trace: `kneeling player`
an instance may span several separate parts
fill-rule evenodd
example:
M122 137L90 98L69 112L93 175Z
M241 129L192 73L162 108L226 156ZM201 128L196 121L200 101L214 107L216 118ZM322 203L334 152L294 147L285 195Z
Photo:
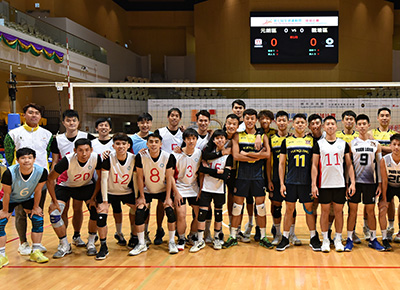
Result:
M36 152L29 148L22 148L16 151L16 156L18 164L11 166L4 172L1 183L3 187L4 195L0 203L0 269L4 266L8 265L9 261L5 253L6 237L5 227L15 207L21 204L24 210L28 215L32 222L32 252L30 255L30 261L34 261L40 263L48 262L48 258L44 256L41 251L43 247L41 243L43 231L43 213L39 205L41 197L41 191L47 178L47 170L35 164Z
M101 158L99 154L94 153L89 139L81 138L76 141L74 145L74 153L67 154L60 162L56 164L54 168L50 173L47 182L47 187L52 200L49 209L51 223L55 232L60 240L60 244L57 251L52 258L61 258L72 252L71 246L68 242L65 225L61 217L63 211L67 202L71 199L85 202L90 213L90 218L88 227L89 233L89 237L87 246L87 255L94 256L97 252L94 244L97 230L96 224L97 220L97 212L95 206L94 193L100 190L101 175L100 171L101 167ZM55 180L66 170L68 179L54 186ZM93 176L96 169L98 179L96 183L93 182Z

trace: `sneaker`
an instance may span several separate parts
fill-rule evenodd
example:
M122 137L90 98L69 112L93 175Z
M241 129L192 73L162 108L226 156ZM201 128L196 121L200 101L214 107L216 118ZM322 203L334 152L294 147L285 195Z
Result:
M276 250L279 251L283 251L290 246L289 239L284 236L282 236L281 242L277 245Z
M197 240L197 239L196 235L188 235L187 238L187 243L188 245L192 245L193 246Z
M179 238L177 247L179 251L183 251L185 248L186 240L184 239L180 239Z
M69 245L66 247L64 247L60 244L58 247L58 249L54 255L53 256L54 259L61 258L68 254L71 254L72 252L71 244L67 244Z
M87 256L95 256L97 253L96 247L95 247L94 243L88 243L86 249L87 247L87 251L86 252Z
M323 239L322 245L321 247L321 251L325 253L329 253L330 251L330 240L328 239Z
M367 241L369 241L371 236L369 228L366 226L364 226L363 229L364 236Z
M41 263L45 263L49 261L49 259L45 256L44 255L39 249L36 249L35 251L30 254L30 258L29 260L34 262Z
M27 256L31 254L32 250L28 242L23 242L25 243L20 244L18 250L19 253L24 256Z
M72 244L73 244L77 247L85 247L86 245L86 243L82 240L81 236L74 236L72 239Z
M293 235L289 235L289 240L294 246L298 246L302 245L302 242L299 240L295 234L291 234Z
M259 245L266 248L271 249L274 247L268 239L269 238L265 237L259 241Z
M390 243L388 239L383 239L382 242L382 244L385 249L385 251L392 251L393 249L391 245L390 244Z
M223 240L222 240L215 238L213 241L213 248L216 250L221 250L223 245Z
M237 235L237 240L240 242L246 243L250 243L250 237L246 237L242 232L239 232Z
M161 245L163 241L162 239L165 234L164 230L162 229L164 228L158 228L155 236L154 243L156 245Z
M194 245L190 248L189 252L194 253L199 251L205 247L205 243L203 239L202 241L195 241Z
M369 247L374 249L378 251L385 251L385 248L380 244L376 238L375 239L369 242L368 245Z
M330 242L331 245L335 244L334 243L334 241L331 236L332 234L332 229L329 229L328 232L328 238Z
M5 255L6 256L0 255L0 269L3 267L8 265L9 263L8 257Z
M109 253L107 245L101 245L99 252L97 253L95 259L98 260L103 260L107 258L105 257L107 257Z
M251 231L252 233L253 224L246 223L245 228L245 232L243 233L245 237L247 237L249 240L250 242Z
M356 231L353 231L352 238L352 242L355 244L361 244L361 240L360 239L355 232Z
M38 249L40 252L45 253L47 252L47 248L45 247L41 244L40 244L35 248ZM33 252L33 248L32 246L32 250Z
M321 243L318 237L318 235L315 235L314 237L310 239L310 244L309 244L311 248L315 251L321 251Z
M254 240L256 241L260 241L261 237L261 234L259 226L257 226L255 227L255 231Z
M387 240L390 242L394 241L393 240L394 228L392 227L388 227L387 230Z
M147 246L144 244L137 244L129 253L130 256L134 256L139 255L139 254L148 250Z
M126 246L127 244L127 242L124 237L122 233L120 233L120 234L116 232L114 235L114 238L117 240L117 244L121 246Z
M282 238L282 235L275 235L275 236L272 242L271 243L272 245L277 246L280 242Z
M170 241L168 245L169 253L172 254L177 254L179 251L175 242L174 241Z
M344 251L349 252L351 252L354 246L353 245L353 241L349 238L347 238L345 248L344 246Z
M238 239L236 238L231 237L233 236L229 236L228 240L225 243L224 241L223 247L224 249L234 246L238 244Z
M138 237L131 234L129 241L127 245L128 250L129 249L132 249L136 247L136 246L139 242Z
M399 231L395 237L394 240L394 242L399 243L400 243L400 229Z
M145 233L145 242L147 247L152 244L152 243L149 236L149 231Z
M334 242L336 252L342 252L344 251L344 247L342 243L341 239L335 239Z

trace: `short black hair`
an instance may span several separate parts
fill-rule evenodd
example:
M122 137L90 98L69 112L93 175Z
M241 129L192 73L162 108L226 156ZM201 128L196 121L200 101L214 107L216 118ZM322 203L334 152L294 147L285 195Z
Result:
M257 111L254 109L246 109L243 113L243 117L246 115L253 116L253 115L257 117Z
M20 157L27 155L33 155L34 158L36 158L36 154L35 150L32 149L27 147L25 147L18 149L16 152L16 157L17 161Z
M227 138L227 133L225 131L221 129L218 129L214 131L210 139L210 140L214 141L215 138L219 136L225 136L223 137Z
M146 121L152 121L153 119L153 117L147 112L145 112L138 116L137 122Z
M114 134L112 140L113 138L113 142L118 141L124 141L129 142L130 137L125 133L121 132L118 132Z
M388 111L390 116L391 114L391 110L390 109L386 107L381 107L383 108L379 108L378 111L377 115L379 115L381 111Z
M240 123L240 119L236 114L232 113L230 115L229 113L226 117L226 119L230 118L238 120L239 124Z
M196 120L198 120L199 116L202 115L206 117L210 120L211 116L209 112L206 110L200 110L200 111L196 113Z
M289 114L285 111L281 110L277 112L275 117L277 118L279 117L286 116L289 121Z
M64 111L62 116L64 121L66 117L73 118L71 117L76 117L79 121L79 116L78 112L74 110L69 109Z
M391 141L396 140L400 142L400 134L398 133L395 134L390 137L390 142L393 142Z
M232 110L235 104L236 104L240 106L243 106L244 110L246 107L246 105L244 101L239 99L238 99L232 102Z
M173 111L176 111L179 115L181 119L182 117L182 113L180 109L178 108L171 108L168 112L168 118L170 116Z
M322 124L322 117L320 115L316 114L311 114L308 118L308 123L310 123L315 120L319 119L321 122Z
M347 116L354 117L352 118L356 119L356 115L357 116L355 112L351 110L347 110L343 112L341 116L342 116L342 120Z
M86 138L81 138L77 140L76 139L74 146L75 150L76 149L79 147L77 146L88 145L92 148L92 145L91 140L90 140Z
M307 120L307 118L305 114L301 113L297 113L293 118L294 121L296 118L301 118L305 120L306 122Z
M100 123L106 122L108 123L110 128L112 128L112 123L110 118L106 118L102 117L102 118L97 119L95 123L95 128L97 128Z
M326 117L325 117L323 122L325 123L327 120L334 120L335 122L336 123L337 123L336 118L334 116L330 115Z
M30 103L26 105L23 108L23 113L25 114L30 107L31 107L39 111L42 117L43 113L44 110L43 107L35 103Z
M184 140L189 137L194 136L195 136L197 140L199 135L198 133L195 129L191 128L186 129L183 133L182 138Z
M147 137L147 141L151 138L149 137L158 138L162 143L162 138L160 134L157 132L156 132L149 134Z
M272 111L268 110L263 110L259 112L257 118L260 119L264 117L266 117L272 120L274 120L274 115Z
M356 123L360 120L367 120L368 123L370 123L370 121L369 117L365 114L360 114L358 115L357 115L356 119Z

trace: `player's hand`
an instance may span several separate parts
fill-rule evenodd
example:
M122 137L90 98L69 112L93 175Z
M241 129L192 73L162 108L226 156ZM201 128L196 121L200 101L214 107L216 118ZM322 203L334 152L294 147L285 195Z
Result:
M255 150L257 150L257 151L261 149L262 143L261 137L260 135L256 135L256 139L254 145Z
M110 150L107 150L103 152L102 155L103 160L108 159L109 156L111 152Z
M139 154L145 151L147 148L143 148L139 150L138 153Z
M38 216L43 217L43 213L42 209L38 206L34 207L33 208L29 216L32 218L33 215L37 215Z
M319 194L318 189L316 185L313 185L312 188L312 195L314 198L318 198Z
M182 124L179 128L183 133L186 129L187 128L183 125Z
M270 192L273 192L274 190L274 186L272 181L268 181L268 188Z
M241 155L246 156L249 154L245 151L241 150L240 153Z
M286 198L286 186L285 185L281 185L281 187L280 192L283 197Z
M95 207L96 208L97 207L97 203L95 199L91 198L88 203L89 210L91 207Z
M11 215L11 213L9 213L3 210L0 210L0 219L5 219L3 218L9 219Z
M99 213L103 213L107 214L108 212L109 203L106 201L101 202L103 203L98 204L97 208L98 212Z
M222 155L230 155L232 151L231 152L232 148L225 148L221 151L222 153Z
M61 210L58 202L52 202L49 207L49 213L51 213L55 210L58 210L61 214Z
M141 205L145 206L146 205L145 198L140 196L139 196L136 201L136 207L139 207Z
M388 203L386 197L385 199L381 199L378 203L378 207L380 212L382 211L386 211L387 212L389 205L389 201Z
M349 196L353 196L354 195L356 191L355 184L351 184L348 189L349 193Z
M217 174L223 174L224 172L224 170L222 169L218 169L217 172Z
M175 203L179 208L183 202L183 198L182 198L181 194L180 194L176 192L175 191L174 197Z
M202 166L206 168L210 168L209 167L208 163L204 160L202 160Z
M167 197L164 203L164 208L170 207L173 208L173 203L171 198L169 197L168 199Z
M201 190L199 190L199 192L197 196L196 201L199 201L201 196Z
M174 153L182 153L182 150L180 146L175 146L173 150Z
M380 196L382 192L381 185L378 185L377 189L375 194L378 199L379 197Z

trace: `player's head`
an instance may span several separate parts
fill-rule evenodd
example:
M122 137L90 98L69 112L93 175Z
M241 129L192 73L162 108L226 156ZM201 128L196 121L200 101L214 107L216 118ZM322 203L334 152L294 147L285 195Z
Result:
M148 135L147 140L147 146L150 152L156 152L160 150L162 145L162 137L157 133L152 133Z
M264 130L268 130L271 123L274 119L274 113L269 110L263 110L259 112L257 117L259 122L261 126Z
M130 138L126 133L120 132L113 134L113 147L116 151L117 153L121 154L125 154L129 148L130 147L129 140Z
M42 116L43 112L43 107L35 103L29 103L23 107L23 111L25 119L27 125L33 128L37 126Z
M95 128L99 135L106 136L111 132L112 128L112 123L110 118L106 118L102 117L102 118L97 119L95 123Z
M27 168L33 167L36 157L36 151L30 148L24 147L19 149L16 152L16 159L19 164L24 167Z
M378 109L377 119L380 125L381 126L385 128L389 126L390 125L391 117L391 111L389 108L385 107Z
M76 139L74 146L74 151L77 155L78 161L82 162L86 162L90 157L90 153L91 154L93 150L92 145L90 140L86 138L81 138L77 140Z
M243 113L243 120L245 124L246 128L247 129L251 129L255 127L257 120L257 111L253 109L246 109Z
M392 154L399 156L400 154L400 135L398 132L390 137L390 147L392 151Z
M337 128L337 122L335 118L336 117L330 116L326 116L324 120L324 128L327 135L331 135L332 136L336 134Z
M216 148L223 149L226 142L227 136L226 132L225 131L221 129L216 129L218 130L215 130L211 137L212 142L218 147Z
M139 115L137 122L140 132L144 133L145 134L149 134L147 133L151 130L152 124L152 120L153 120L152 116L148 113L146 112Z
M174 127L178 126L180 121L182 117L182 113L180 109L176 108L171 108L168 112L168 120L170 125Z
M358 130L360 134L366 134L370 126L370 120L368 116L364 114L358 114L356 118L356 124L357 130Z
M239 99L238 99L232 102L232 112L238 116L240 118L242 118L243 117L243 113L246 108L246 105L244 101Z
M356 115L354 111L350 110L347 110L342 113L342 123L343 123L345 128L349 130L353 129L354 125L355 125Z
M63 112L63 119L62 123L67 130L71 131L78 130L79 124L79 116L78 112L74 110L69 109Z
M281 110L277 112L275 118L276 116L276 122L278 129L282 131L286 131L287 127L289 123L289 114L286 112Z
M318 136L322 133L322 118L320 115L316 114L311 114L308 118L308 126L311 131L313 135Z
M196 113L196 117L197 125L199 129L200 132L204 132L208 130L208 127L210 123L210 113L206 110L200 110L200 111Z
M295 131L299 134L303 134L306 128L307 124L307 118L305 114L299 113L293 117L293 124Z
M236 133L236 132L239 127L240 119L236 114L232 113L226 116L225 127L227 133L231 135Z
M199 134L198 133L195 129L191 128L189 128L184 131L182 136L184 141L185 141L187 147L191 149L195 148L198 138Z

